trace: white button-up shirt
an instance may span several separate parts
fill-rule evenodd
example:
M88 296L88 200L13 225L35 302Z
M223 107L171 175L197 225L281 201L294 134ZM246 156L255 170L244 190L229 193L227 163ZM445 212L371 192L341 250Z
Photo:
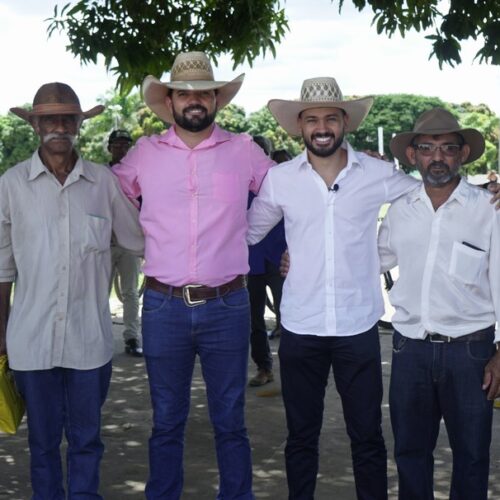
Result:
M324 181L308 162L306 151L292 160L271 168L264 180L258 196L253 201L248 217L249 225L248 244L256 244L284 216L285 232L290 258L290 268L284 285L281 306L281 320L286 329L295 333L325 336L346 336L361 333L372 327L383 314L384 308L381 292L379 272L380 268L377 250L377 217L382 204L392 201L415 187L416 180L395 169L394 165L355 151L346 141L342 147L347 148L347 165L339 174L335 182L339 189L329 191Z
M111 231L115 234L119 244L141 255L143 251L143 235L138 222L138 212L122 193L117 180L108 168L79 159L63 185L49 172L36 151L31 158L11 168L0 177L0 282L15 282L14 298L7 328L7 351L11 368L18 370L35 370L59 367L82 369L92 369L103 365L111 359L113 351L112 329L109 306L110 254Z
M462 179L447 201L435 211L423 186L406 195L391 206L380 228L379 237L379 251L383 272L399 264L399 278L390 292L390 299L395 311L392 321L396 329L405 337L423 339L427 331L454 337L465 335L492 325L500 318L500 214L490 202L492 196L488 191L471 185ZM496 341L500 340L500 335L497 330Z

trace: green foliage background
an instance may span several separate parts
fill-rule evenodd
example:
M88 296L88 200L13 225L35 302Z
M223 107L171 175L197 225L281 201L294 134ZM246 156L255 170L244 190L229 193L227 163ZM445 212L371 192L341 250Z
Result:
M383 126L385 152L390 158L389 141L394 133L411 130L417 116L426 110L436 106L444 106L456 115L462 126L477 128L484 134L486 141L486 150L482 157L467 167L467 174L484 173L491 169L495 169L498 161L498 134L500 119L485 105L473 105L469 103L456 104L443 102L440 98L405 94L376 95L374 104L369 114L356 132L349 135L348 139L356 150L377 149L377 127ZM107 139L111 131L116 128L126 128L135 140L142 136L160 133L165 130L165 124L145 106L138 93L125 96L111 91L97 101L105 105L106 110L100 115L83 123L78 144L80 151L86 159L99 163L107 163L109 156L107 149ZM230 104L218 113L217 121L223 128L236 133L246 132L252 135L263 135L271 140L275 149L286 149L294 155L298 154L303 147L301 139L290 137L276 122L266 107L248 115L241 106ZM38 145L38 140L29 124L11 114L0 116L0 173L30 156Z

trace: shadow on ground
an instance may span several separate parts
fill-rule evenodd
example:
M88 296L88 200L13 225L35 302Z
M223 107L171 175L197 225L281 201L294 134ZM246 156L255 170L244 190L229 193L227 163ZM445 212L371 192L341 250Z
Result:
M151 423L150 403L144 364L141 359L128 357L122 351L119 329L115 326L116 350L111 388L103 413L102 434L106 449L101 469L101 493L106 500L137 499L144 498L144 488L148 473L147 446ZM253 451L254 491L257 498L280 500L287 497L283 458L283 451L286 435L284 414L281 401L279 375L275 381L262 388L249 388L247 392L247 425ZM183 500L213 500L216 495L218 479L211 427L208 420L204 385L198 365L195 370L190 416L187 430L185 454L185 483ZM350 500L355 498L350 459L350 450L345 433L339 398L331 384L328 391L321 445L321 462L316 494L316 500ZM30 498L29 475L29 459L25 420L16 436L0 436L0 499L25 500ZM436 499L448 499L451 454L443 426L435 458L436 466L435 481ZM500 498L500 410L495 410L489 499ZM390 457L392 454L392 440L389 423L387 392L390 369L390 335L381 335L384 381L386 389L383 408L384 430ZM397 498L396 475L394 462L389 459L389 483L391 500ZM272 346L277 376L277 362L276 351L280 340L272 340ZM250 375L254 370L253 364L249 363Z

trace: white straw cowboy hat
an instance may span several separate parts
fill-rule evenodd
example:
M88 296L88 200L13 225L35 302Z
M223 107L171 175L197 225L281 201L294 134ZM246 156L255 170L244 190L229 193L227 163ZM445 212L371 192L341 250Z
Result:
M98 105L87 111L82 111L79 99L75 92L69 85L58 82L43 84L35 94L31 111L23 108L17 107L10 108L10 111L25 120L31 123L32 118L36 116L51 115L77 115L85 119L96 116L104 111L104 105Z
M198 91L207 90L217 90L217 108L220 109L227 105L234 97L241 87L244 77L243 73L231 81L215 81L211 63L204 52L185 52L177 55L170 72L170 82L163 82L151 75L147 76L143 82L142 89L145 103L154 113L167 123L174 123L173 115L167 107L165 100L169 89Z
M291 135L297 136L301 134L298 122L299 114L306 109L330 107L343 109L349 116L346 132L351 132L356 130L368 113L373 103L373 97L369 96L357 99L348 100L344 100L343 95L335 79L330 77L317 77L305 80L302 85L301 92L299 100L287 100L273 99L268 102L268 108L281 126Z
M407 147L411 145L416 136L421 135L440 135L454 133L459 134L470 148L470 154L463 164L469 163L477 159L483 154L485 147L484 137L478 130L471 128L461 129L457 120L450 112L440 107L436 107L421 114L416 121L412 132L405 132L395 135L390 142L390 149L394 157L403 163L408 164L408 159L406 153Z

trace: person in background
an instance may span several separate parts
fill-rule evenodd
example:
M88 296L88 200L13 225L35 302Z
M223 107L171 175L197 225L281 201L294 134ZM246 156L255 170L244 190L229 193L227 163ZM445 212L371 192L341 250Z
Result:
M116 243L115 238L112 238L111 247L111 252L112 270L110 287L113 286L115 275L118 274L121 290L123 305L123 337L125 345L125 353L137 357L142 357L142 350L139 331L139 303L138 282L141 262L141 258L121 247ZM110 135L108 141L108 150L112 156L108 166L112 166L120 162L127 153L132 145L132 137L128 131L121 129L116 129Z
M249 247L249 260L250 270L248 274L248 285L251 313L251 356L257 367L257 374L249 380L249 385L255 387L264 385L274 380L272 355L268 338L265 316L267 293L268 286L271 290L276 318L276 329L280 323L279 309L281 300L282 288L284 280L279 273L279 265L280 257L286 247L283 219L281 220L259 244ZM272 144L270 140L262 136L254 136L253 140L260 145L267 156L271 156ZM249 197L249 208L255 195L250 192Z
M271 154L271 157L277 164L282 163L289 161L293 158L291 154L285 149L276 149L278 150L274 150Z
M6 353L20 392L26 404L31 464L31 482L34 499L99 499L99 467L104 448L100 438L101 408L106 398L110 381L113 338L109 304L109 283L111 271L110 244L112 231L121 246L142 255L144 247L144 238L138 222L138 211L124 196L116 179L108 169L82 159L75 146L82 122L101 113L105 107L98 106L84 112L75 91L67 84L56 82L42 85L35 94L32 109L12 108L13 113L30 123L40 140L40 145L30 158L7 170L0 178L0 354ZM66 480L64 485L60 449L63 431L67 439ZM15 282L13 304L10 310L10 296Z

